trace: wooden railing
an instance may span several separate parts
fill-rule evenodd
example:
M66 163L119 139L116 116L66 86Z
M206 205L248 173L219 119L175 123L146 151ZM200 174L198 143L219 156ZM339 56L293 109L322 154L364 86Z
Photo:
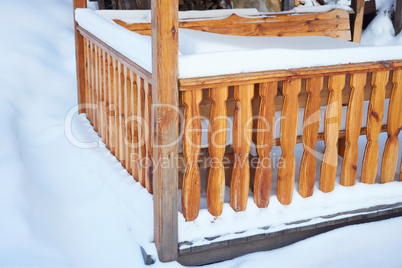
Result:
M150 134L152 95L151 75L146 71L80 27L80 33L84 39L85 79L84 95L85 111L88 119L113 155L118 159L131 175L152 193L152 150Z
M269 202L272 180L277 180L277 198L283 204L290 204L293 196L296 168L294 151L296 143L302 142L304 147L299 174L299 194L304 197L312 196L314 188L316 166L315 145L318 140L324 140L326 147L321 161L320 190L327 193L334 189L336 176L338 153L343 155L341 182L342 186L353 186L356 180L359 135L365 134L368 140L364 156L361 182L374 183L377 171L379 153L378 136L381 131L388 131L388 137L382 159L381 183L393 181L399 152L398 136L402 125L402 110L399 104L402 98L402 63L397 61L355 64L293 70L285 70L225 76L179 79L182 108L184 112L182 136L184 165L182 171L182 212L186 220L191 221L198 217L201 188L199 158L209 158L208 164L201 167L209 169L207 191L208 211L216 217L222 213L225 184L230 184L230 204L234 211L242 211L246 209L250 186L250 179L254 180L253 187L254 201L258 207L267 207ZM152 93L152 75L83 29L78 27L84 43L85 75L84 93L81 102L86 104L84 108L88 118L108 148L134 178L152 193L154 161L151 135ZM272 147L279 145L282 150L277 178L273 177L270 156ZM208 152L201 150L201 117L209 117ZM227 116L234 116L232 148L228 151L226 146ZM258 160L255 169L251 172L249 162L251 140L257 145ZM297 136L300 107L305 107L303 135ZM280 138L274 138L276 109L281 111ZM366 128L361 128L364 100L370 100ZM324 126L324 133L318 133L320 121L320 106L326 106ZM385 98L390 98L387 125L382 125ZM340 130L343 104L348 106L345 130ZM226 172L223 158L229 156L230 172ZM252 136L253 128L257 135ZM341 146L344 138L345 146Z
M401 62L385 62L378 63L323 67L320 71L312 69L278 71L253 74L241 74L222 77L209 77L180 80L185 115L183 144L186 166L183 178L182 200L183 214L188 221L194 220L198 214L200 199L200 178L199 167L196 161L200 155L201 129L200 121L193 119L209 116L210 124L208 133L210 166L207 190L207 199L208 209L212 215L219 216L222 211L225 186L225 173L223 169L222 159L225 155L226 133L226 116L234 115L233 136L233 164L230 181L230 204L234 211L242 211L246 209L249 191L250 179L249 153L251 140L257 145L258 161L255 172L253 186L254 201L259 208L267 207L271 191L272 180L277 180L277 198L284 205L291 204L294 189L295 175L295 159L294 150L297 142L302 142L304 147L299 174L299 193L303 198L313 195L316 172L316 164L315 147L317 140L324 140L326 145L321 162L320 191L329 192L334 189L337 168L338 153L343 156L341 179L341 186L351 186L355 184L357 171L358 139L360 135L365 134L368 140L364 155L361 182L373 184L376 178L379 154L378 138L381 131L389 131L382 160L381 173L381 183L393 181L397 166L399 150L398 135L402 127L402 106L398 104L402 99L402 77ZM277 178L273 178L270 155L272 147L280 144L282 152ZM275 107L281 104L281 120L279 141L274 138L275 126ZM340 130L342 117L343 91L347 92L346 130ZM305 107L302 137L297 137L299 106ZM366 99L370 100L366 127L362 129L363 104ZM324 133L318 133L320 121L320 106L326 106L324 126ZM385 98L390 96L387 125L382 126ZM327 96L325 104L322 103L322 95ZM206 96L205 91L208 91L209 100L205 100ZM252 138L253 127L257 134ZM253 125L253 116L258 118ZM342 151L338 152L338 143ZM345 142L344 151L341 143Z

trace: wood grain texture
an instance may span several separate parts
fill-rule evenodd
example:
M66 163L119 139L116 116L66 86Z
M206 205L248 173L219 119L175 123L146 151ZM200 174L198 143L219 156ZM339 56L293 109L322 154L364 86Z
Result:
M370 102L368 110L367 125L367 142L364 155L363 161L361 178L361 182L370 184L374 183L376 178L377 172L379 152L379 146L378 139L381 129L384 111L385 93L386 84L388 83L389 75L389 71L379 72L373 73L372 79L371 83L373 88L372 90Z
M330 92L328 98L328 102L325 113L324 130L325 149L321 165L320 182L320 190L324 192L331 192L334 188L337 168L338 164L337 143L341 124L342 114L342 91L345 85L345 75L338 75L334 76L330 76L328 82L328 88Z
M217 216L221 215L223 207L225 190L225 173L222 158L224 157L226 145L227 127L227 119L226 102L228 95L228 87L223 87L221 88L215 88L209 89L209 98L212 104L211 108L208 135L208 145L210 158L212 159L208 177L207 192L207 202L208 210L213 216Z
M232 173L230 196L230 204L234 211L243 211L246 209L248 197L250 177L249 162L248 158L252 135L251 128L252 130L252 110L251 101L254 95L254 84L239 86L234 87L234 98L236 101L233 130L233 145L235 161Z
M398 69L402 67L402 61L398 60L392 61L370 62L362 63L344 64L338 65L293 69L281 70L265 71L249 73L242 73L227 75L221 75L205 77L202 77L179 79L181 91L214 87L227 86L231 86L249 84L253 83L254 84L267 82L282 81L290 79L295 79L310 78L320 76L324 74L329 76L347 74L364 72L365 74L369 70L372 72Z
M99 112L98 108L99 88L99 66L98 61L99 63L98 56L98 50L96 45L93 46L94 67L93 65L94 71L94 83L93 100L94 106L93 113L94 117L93 118L93 122L94 130L99 133L98 131L99 129Z
M115 69L114 67L115 61L112 56L109 55L109 76L110 80L109 97L109 142L110 150L113 155L116 155L116 143L115 138L116 140L116 136L115 130L116 132L115 108L116 104L115 100L116 88L116 84Z
M85 91L86 85L86 53L84 52L85 48L84 38L77 29L78 24L75 20L75 11L74 13L74 21L75 43L75 52L76 64L77 86L77 92L79 109L78 112L81 113L87 113L87 109L84 108L86 101L86 89ZM86 8L87 4L86 0L73 0L73 12L77 8Z
M132 174L132 146L133 138L132 140L133 135L132 130L132 89L131 72L125 66L125 71L126 89L124 93L124 100L125 120L124 124L125 130L125 141L124 145L126 149L125 150L126 168L129 173Z
M109 56L104 50L104 64L105 84L104 98L105 104L105 134L106 134L105 138L106 142L105 143L107 149L110 150L110 90L111 86L110 82L109 61L110 61Z
M89 98L88 100L90 108L89 109L89 120L92 125L93 125L94 115L94 92L95 88L94 81L95 74L94 69L94 61L93 44L90 40L89 42L89 48L88 46L89 52Z
M99 121L99 133L103 143L106 143L106 139L105 122L106 115L105 108L106 108L105 103L105 97L104 93L105 89L105 83L104 62L104 51L102 50L98 47L98 54L99 76L99 94L98 99Z
M91 80L90 57L91 52L90 45L90 41L86 38L84 37L85 50L85 54L86 58L85 65L85 104L87 106L85 109L86 117L90 122L90 110L88 106L89 106L90 102L90 86Z
M146 177L145 186L149 193L153 194L153 167L154 169L153 162L153 151L152 134L154 130L153 128L152 121L152 85L148 83L145 84L147 84L146 91L146 109L145 113L146 117L145 116L146 130L147 130L146 135L146 153L147 157L146 166Z
M276 82L271 83L264 83L259 85L259 94L261 98L259 110L259 117L257 123L257 132L256 141L258 157L259 156L254 178L254 203L260 208L268 207L271 190L272 180L272 174L271 159L270 155L273 144L275 132L275 97L277 94L277 90L278 86Z
M118 128L118 143L119 151L118 158L120 162L124 168L126 167L125 162L125 145L124 147L125 134L124 121L125 123L124 104L124 98L125 84L124 69L124 65L118 62L119 85L118 90L118 103L117 107L118 115L118 122L117 120Z
M234 14L224 19L192 20L183 20L179 22L179 27L209 32L232 35L251 36L304 36L308 35L315 36L327 36L351 41L351 37L348 11L337 9L323 13L288 13L270 14L269 16L243 17ZM113 20L118 24L132 31L146 35L151 35L151 23L133 24L128 24L119 20Z
M361 42L361 38L363 23L364 10L365 4L365 0L352 0L351 6L355 12L353 16L353 20L352 31L353 36L352 38L353 42L359 43Z
M136 181L140 181L139 176L140 176L139 167L139 155L138 122L139 117L138 114L138 86L139 88L138 81L138 77L136 73L132 72L131 71L132 85L132 117L133 115L132 123L131 128L132 126L133 144L132 143L133 148L132 163L133 176Z
M164 159L176 160L178 153L178 145L176 141L178 134L179 119L177 111L171 107L178 107L178 11L178 0L173 0L168 3L162 0L151 0L152 28L152 98L153 104L158 107L155 108L153 121L155 125L153 158L157 161ZM159 260L163 262L176 260L178 256L178 192L177 188L178 182L178 174L176 165L171 165L164 167L157 165L153 176L154 204L154 240L158 253Z
M137 111L138 119L137 123L138 151L138 175L139 181L143 187L146 187L146 177L145 170L143 166L143 160L146 156L145 139L145 127L144 123L145 109L144 105L145 103L145 84L144 80L137 74L137 96L138 94L137 103Z
M399 143L398 136L402 127L402 107L401 103L402 97L402 70L394 70L392 78L394 85L391 95L390 102L389 101L388 119L387 123L388 127L388 138L386 142L382 160L381 175L381 183L390 182L394 180L397 165L399 150Z
M182 199L182 209L183 215L186 221L191 221L196 219L198 215L199 209L201 189L199 167L197 162L201 145L201 120L199 110L199 104L202 99L202 90L184 92L182 101L185 106L184 117L183 144L183 154L186 166L183 178Z
M346 186L352 186L355 184L357 172L358 148L358 141L362 124L364 95L364 88L366 81L366 73L360 73L358 74L352 74L351 77L350 83L352 90L350 94L350 98L347 110L347 116L345 130L346 128L346 144L344 156L342 165L341 180L341 185Z
M278 169L277 188L277 197L280 203L284 205L287 205L291 203L294 189L295 171L295 163L294 146L295 148L297 134L299 109L298 104L298 95L301 89L301 79L286 81L283 84L283 90L284 100L281 117L280 138L282 153Z
M299 184L299 194L303 197L308 197L312 195L314 187L316 171L316 167L315 146L317 141L320 122L320 93L323 87L323 77L313 78L307 79L306 87L306 91L308 94L304 116L303 131L303 144L304 150L301 162Z

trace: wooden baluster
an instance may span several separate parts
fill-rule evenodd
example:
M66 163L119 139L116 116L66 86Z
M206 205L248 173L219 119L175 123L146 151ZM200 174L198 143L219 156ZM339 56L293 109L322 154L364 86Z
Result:
M346 144L342 167L341 180L341 185L346 186L352 186L355 184L357 171L358 149L358 141L360 134L363 113L364 93L364 86L365 88L367 73L359 73L357 74L352 74L350 82L351 90L347 111L346 130Z
M301 89L301 79L289 81L283 81L283 92L284 98L281 117L280 138L282 153L278 170L277 193L277 197L280 203L284 205L287 205L291 203L294 189L295 171L295 160L294 149L296 142L298 123L299 108L298 95Z
M138 96L138 78L136 74L132 72L131 71L132 79L132 113L133 119L132 126L133 144L132 167L131 167L133 171L132 175L136 181L139 181L139 159L138 130Z
M119 137L120 127L119 123L120 113L119 100L120 84L120 80L119 63L115 58L114 60L114 77L115 81L114 100L114 117L115 121L114 128L115 151L115 156L120 162L120 146Z
M236 102L234 117L233 134L233 146L235 162L234 164L231 181L230 202L231 207L236 211L243 211L246 209L248 197L250 177L249 164L249 151L252 138L252 110L251 101L254 95L254 84L250 84L246 85L235 86L234 91L234 98Z
M105 140L106 148L110 150L109 135L109 123L110 125L109 118L110 114L109 109L110 102L109 101L110 84L109 69L109 60L107 52L104 51L103 58L104 56L104 74L105 78L104 97L104 106L105 112L104 110L105 118Z
M382 161L381 176L381 183L392 182L394 179L397 166L397 162L399 150L399 143L398 136L402 127L402 107L401 103L402 97L402 70L394 70L392 79L393 83L393 87L389 104L387 123L388 138L386 142Z
M88 115L90 123L93 125L93 121L94 111L93 107L94 105L94 101L93 99L95 87L94 89L94 62L93 43L89 41L89 85L88 100L89 106L90 104Z
M129 173L132 174L131 156L132 152L132 114L131 107L132 109L131 103L132 95L131 97L132 91L132 86L130 70L129 71L126 67L125 69L126 87L124 93L124 98L125 116L125 120L124 124L126 133L125 138L125 150L126 168Z
M152 85L146 82L147 86L145 87L146 91L146 103L145 107L146 107L145 113L146 133L146 150L147 160L145 164L146 164L146 177L145 186L149 193L153 193L153 165L152 161L153 157L152 136L153 131L152 128L152 117L151 119L152 111Z
M304 116L303 131L303 142L304 150L300 168L299 189L300 195L305 198L311 196L312 196L314 188L316 169L315 146L317 141L320 122L320 93L323 87L323 77L307 78L306 85L306 91L308 94Z
M182 95L182 100L185 107L184 114L183 152L183 154L186 166L183 178L182 197L182 207L183 215L186 221L191 221L197 218L199 210L200 196L201 189L200 184L200 176L198 164L197 162L200 150L201 142L201 123L199 105L202 99L202 90L193 90L191 91L184 91Z
M126 81L125 76L125 72L124 70L125 68L123 64L119 63L120 84L119 93L119 100L118 104L119 108L119 143L120 161L123 167L126 168L125 155L125 138L126 134L125 127L125 117L124 96L124 92L126 91L126 87L125 83Z
M275 97L277 94L278 82L273 82L271 83L261 83L259 86L259 94L261 97L259 112L259 117L257 123L257 136L256 141L258 156L258 161L254 179L254 202L258 207L263 208L268 206L270 196L272 180L272 171L270 154L273 146L275 131Z
M114 59L110 54L109 56L109 68L110 80L109 101L109 138L110 150L112 154L116 156L116 141L115 143L116 137L115 128L116 122L115 117L116 119L116 107L115 103L116 87L116 80L114 64Z
M220 87L218 88L211 88L209 91L209 96L211 103L211 109L208 136L209 152L211 163L208 179L207 188L207 200L208 210L213 216L217 216L221 215L224 201L225 185L225 174L222 159L225 153L227 130L227 118L226 101L228 97L228 87Z
M84 37L83 36L84 44L84 58L85 62L84 66L85 80L84 92L82 101L85 105L84 109L82 111L86 113L86 118L89 119L89 114L88 116L89 111L89 107L87 107L89 100L88 93L89 95L89 78L90 80L89 71L89 62L88 43L88 39Z
M100 127L99 133L101 138L104 143L106 143L106 138L105 140L106 135L105 130L105 101L104 92L105 88L104 79L105 79L104 72L104 63L103 50L98 47L98 51L99 79L99 94L98 98L99 122L99 129Z
M386 86L388 82L389 76L389 71L383 71L381 72L376 72L372 74L372 91L368 110L367 123L367 142L364 155L363 162L361 178L361 182L371 184L375 182L377 172L379 151L379 147L378 138L381 131L384 110L385 92Z
M138 91L138 102L137 106L138 120L138 125L137 129L138 133L138 173L139 181L143 187L146 187L145 179L145 170L142 168L143 164L143 157L144 159L146 153L144 143L144 112L143 107L144 109L145 94L144 85L144 81L141 77L137 75Z
M99 135L98 128L98 108L99 110L98 103L98 97L99 83L98 74L99 76L98 65L98 59L97 46L95 45L93 45L93 49L94 69L94 79L93 102L94 106L93 113L93 123L94 129Z
M329 92L327 105L325 113L324 130L324 138L326 147L324 152L321 166L320 183L320 190L324 192L329 192L333 190L335 185L336 174L338 162L338 150L337 145L341 123L342 115L342 91L345 85L345 75L336 75L334 76L330 76L328 80L328 88Z
M140 160L141 167L140 167L142 179L144 184L142 185L146 188L149 187L150 182L149 180L147 166L147 150L146 146L147 142L147 118L149 117L148 110L148 106L147 102L148 96L148 83L143 80L145 79L141 79L140 105L141 119L141 127L140 129L141 133L140 138L140 148L141 162Z

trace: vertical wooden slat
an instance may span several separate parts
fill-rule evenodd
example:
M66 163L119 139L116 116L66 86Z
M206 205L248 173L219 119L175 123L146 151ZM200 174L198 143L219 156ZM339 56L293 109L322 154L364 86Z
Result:
M115 118L115 155L118 160L121 161L121 154L120 139L121 135L120 130L121 130L120 125L120 95L121 91L120 89L121 85L120 74L120 64L115 58L114 60L114 64L115 86L114 98Z
M315 146L317 141L320 122L320 93L323 87L323 77L307 78L306 85L306 91L308 94L304 116L303 131L303 143L304 149L300 169L299 188L299 192L302 197L307 197L312 196L314 188L316 169Z
M131 93L132 95L132 89L131 74L129 69L125 68L125 73L126 87L124 93L124 97L125 119L125 124L124 122L126 134L125 137L125 145L126 151L125 149L126 168L131 175L132 173L132 162L131 164L132 158L132 126L131 128L132 122L132 108L131 104L132 104L131 100L132 98Z
M270 154L273 146L275 131L275 97L277 94L278 82L273 82L271 83L261 83L259 86L259 94L261 97L259 112L259 117L257 123L257 132L256 141L258 157L258 161L254 179L254 202L258 207L263 208L268 206L272 182L272 171Z
M386 142L383 156L382 160L381 177L381 183L390 182L394 180L397 164L399 149L399 143L398 136L402 127L402 107L401 103L402 97L402 70L394 70L392 79L393 83L393 87L389 104L387 127L388 134L388 138Z
M98 132L98 108L99 110L98 103L98 97L99 83L98 74L99 76L98 65L98 58L97 47L94 43L93 46L93 58L94 64L93 68L94 72L94 81L93 100L94 107L93 110L93 126L95 131Z
M353 36L352 38L353 42L359 43L361 42L361 38L363 23L365 0L352 0L351 6L355 12L356 13L352 16L354 19L352 25L352 32Z
M117 83L115 73L115 62L114 58L110 55L109 56L109 72L110 76L109 77L110 81L109 100L109 138L110 150L112 154L116 156L116 131L115 133L116 127L116 107L115 97L116 93L116 87Z
M364 86L365 88L367 73L359 73L357 74L352 74L350 82L351 89L347 111L346 130L346 144L342 167L341 180L341 185L346 186L351 186L355 184L357 172L358 148L358 141L360 134L363 113L364 93Z
M385 89L388 82L389 76L389 72L387 71L373 73L371 82L372 86L372 91L368 110L367 123L367 142L364 156L363 161L361 178L361 182L371 184L375 182L377 172L379 151L379 147L378 138L381 131L384 109L385 93Z
M139 182L139 154L138 133L138 78L136 74L132 72L131 71L132 79L132 110L133 122L131 128L132 126L133 144L133 152L132 167L131 167L133 171L132 174L135 180Z
M252 136L252 110L251 101L254 95L254 84L245 85L235 86L234 91L234 98L236 102L234 117L233 134L233 148L235 160L231 179L230 202L231 207L236 211L243 211L246 209L248 197L250 180L249 161L249 153Z
M85 67L85 76L86 80L85 85L85 98L84 96L85 101L85 105L88 106L90 102L90 82L91 76L90 69L90 44L87 38L84 38L85 42L85 54L86 58ZM86 107L85 111L87 120L90 120L90 111L89 107Z
M213 216L217 216L221 215L224 201L225 185L225 176L224 167L222 161L225 151L227 131L226 132L227 124L227 118L226 101L228 97L228 87L220 87L218 88L211 88L209 91L209 96L211 103L211 109L209 126L208 137L209 153L211 161L211 166L209 172L207 188L207 200L208 210Z
M89 83L90 81L89 88L89 103L91 107L89 109L89 119L91 124L93 125L94 123L94 93L95 89L94 80L95 75L94 68L94 61L93 44L90 40L89 42L89 68Z
M98 47L98 63L99 69L98 67L99 75L99 93L98 100L99 120L99 133L101 138L104 143L106 143L105 136L106 136L105 131L105 111L104 92L105 88L104 81L104 62L103 51L102 49Z
M88 113L87 109L83 108L83 107L87 101L85 97L85 73L86 63L84 50L85 48L84 38L79 32L76 27L79 26L75 20L75 14L74 17L75 42L76 67L77 81L77 92L79 108L78 113ZM73 0L73 12L77 8L86 8L87 4L86 0Z
M178 0L172 0L168 2L161 0L151 0L152 28L152 100L154 105L156 106L153 119L155 123L153 155L156 162L163 159L176 160L178 153L178 146L177 142L179 119L177 111L171 107L178 107L178 28ZM164 167L157 165L153 176L154 192L154 239L160 261L171 261L177 259L178 255L178 167L174 165Z
M289 81L283 82L283 92L284 98L281 117L280 138L282 153L278 170L277 193L277 197L280 203L284 205L287 205L291 203L294 189L295 171L295 160L294 149L296 142L298 123L299 106L298 99L298 95L301 89L301 79Z
M119 156L122 166L126 168L126 162L125 155L126 157L125 150L126 152L125 141L125 116L124 97L124 93L126 86L126 81L124 71L125 68L123 64L119 63L120 84L119 93L118 97L119 97L118 105L119 113L119 152L120 152Z
M138 94L137 105L137 112L139 121L137 122L138 126L137 130L138 140L138 175L139 181L143 187L146 187L145 179L145 171L143 168L143 160L145 156L146 153L144 141L144 113L145 112L144 108L145 94L144 83L145 81L138 74L137 76L137 86L138 84L137 90Z
M153 193L153 166L152 157L153 153L152 144L152 138L151 134L153 130L152 129L152 120L151 116L152 110L152 85L148 83L146 83L146 88L145 86L146 91L145 106L145 121L146 131L145 135L146 149L146 159L147 157L145 164L146 164L145 168L146 168L145 174L146 174L145 186L149 193Z
M323 156L321 167L320 182L320 190L324 192L329 192L333 190L335 185L336 174L338 162L337 145L341 123L342 115L342 91L345 85L345 75L336 75L334 76L330 76L328 80L328 87L329 93L327 105L325 113L324 130L325 150Z
M200 181L200 176L198 164L197 162L200 150L201 142L201 122L199 106L202 99L202 90L183 91L182 100L185 107L184 114L183 148L183 155L186 165L183 177L182 198L182 209L184 218L188 221L192 221L198 216L201 190Z
M111 89L110 80L109 55L105 50L104 53L104 64L105 84L104 96L105 104L105 131L106 135L105 138L106 142L105 142L107 150L111 150L110 147L110 96L110 87Z

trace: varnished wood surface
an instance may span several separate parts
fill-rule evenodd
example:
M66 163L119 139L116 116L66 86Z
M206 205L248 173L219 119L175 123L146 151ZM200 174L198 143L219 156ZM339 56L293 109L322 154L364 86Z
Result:
M401 103L402 97L402 70L397 70L393 72L393 80L394 86L392 91L389 105L387 127L388 125L388 138L386 142L382 160L381 175L381 183L390 182L394 180L397 164L398 154L400 153L399 148L399 143L398 136L402 128L402 107Z
M208 210L213 216L217 216L221 215L223 207L225 190L225 174L222 159L224 157L226 145L227 127L227 119L226 102L228 95L228 87L223 87L221 88L213 88L209 90L209 98L212 104L211 107L210 120L208 134L209 154L212 160L213 158L209 172L207 188L207 202Z
M363 104L364 100L363 95L364 88L366 81L366 76L365 72L360 74L353 74L350 81L352 89L348 106L347 112L346 127L346 145L342 165L341 181L341 185L346 186L351 186L355 184L357 172L358 148L358 138L359 140L361 126L363 114Z
M249 190L250 176L250 172L248 159L251 141L252 117L251 101L254 94L254 85L236 86L234 90L234 97L236 101L236 105L234 117L233 130L233 141L234 157L235 161L232 173L230 196L230 206L236 211L243 211L246 209Z
M280 138L282 153L279 166L278 167L277 190L277 197L280 203L284 205L287 205L291 203L294 189L295 171L295 160L294 149L296 142L298 123L299 108L298 105L298 94L301 89L301 79L286 81L283 84L283 93L285 97L282 110L280 132Z
M321 165L320 182L320 190L324 192L329 192L333 190L335 185L335 181L338 162L337 145L341 123L342 113L342 93L345 83L345 75L338 75L336 76L331 76L328 81L328 87L330 91L328 102L325 113L324 126L324 131L325 149Z
M323 77L314 78L308 79L306 85L306 91L308 95L304 116L303 131L303 144L304 148L299 175L299 194L303 197L307 197L312 196L315 182L316 166L315 147L317 140L320 121L320 93L323 87Z
M370 102L367 114L367 142L364 155L362 169L361 178L361 182L370 184L374 184L377 172L379 153L379 146L378 139L381 129L383 118L384 111L385 93L385 88L389 78L389 71L384 72L377 72L373 74L371 83L373 88L372 90Z
M271 83L259 84L259 92L261 99L259 110L259 117L257 124L257 134L256 141L258 156L258 161L254 179L254 201L257 206L261 208L268 206L271 191L272 179L272 170L270 153L273 146L275 131L275 97L277 94L277 85L276 81Z
M179 22L179 27L215 33L232 35L251 36L327 36L347 40L351 40L349 20L349 14L346 10L336 9L323 13L291 13L273 14L268 16L242 17L234 14L224 19L194 20L184 20ZM151 35L151 23L128 24L120 20L113 20L118 24L129 30L146 35Z

